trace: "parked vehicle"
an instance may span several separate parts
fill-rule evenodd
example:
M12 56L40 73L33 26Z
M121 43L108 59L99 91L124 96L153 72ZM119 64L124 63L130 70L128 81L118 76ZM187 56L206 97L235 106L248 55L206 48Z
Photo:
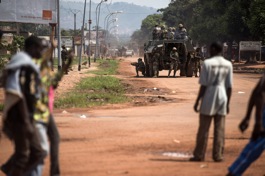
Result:
M125 53L125 57L132 57L134 55L134 51L132 50L127 50Z

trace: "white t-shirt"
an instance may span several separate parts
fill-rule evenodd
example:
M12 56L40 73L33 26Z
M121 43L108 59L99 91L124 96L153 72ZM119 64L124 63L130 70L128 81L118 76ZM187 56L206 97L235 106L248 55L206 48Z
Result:
M207 88L201 103L200 112L201 114L206 115L212 116L213 115L226 115L227 113L227 103L228 97L227 99L226 89L232 87L233 77L233 68L231 62L228 61L221 56L216 56L209 59L205 60L203 65L199 82L202 86L206 86Z

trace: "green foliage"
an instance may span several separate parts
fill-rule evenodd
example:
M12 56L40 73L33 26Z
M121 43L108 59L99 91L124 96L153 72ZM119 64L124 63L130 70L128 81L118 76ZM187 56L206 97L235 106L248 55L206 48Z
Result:
M10 57L12 56L10 55L0 55L0 70L2 70L8 62Z
M172 0L167 8L157 10L162 12L162 20L165 22L167 26L176 27L179 23L183 23L192 39L202 44L209 44L214 40L227 41L231 43L232 41L251 40L261 40L265 42L265 0L255 0L251 1L247 0ZM132 39L143 38L143 30L141 27L141 31L137 31L132 35ZM148 30L150 35L152 29L150 28L144 28ZM142 26L146 25L144 20Z
M124 91L121 83L120 80L110 76L98 76L89 78L83 80L78 84L77 89L81 91L82 90L90 90L107 92L112 93L123 93Z
M20 26L20 31L33 33L34 35L39 36L50 36L51 27L49 25L39 24L33 24L25 23L21 23Z
M247 25L249 26L251 33L254 39L259 40L263 40L264 44L265 42L265 1L263 0L257 0L253 1L250 2L252 2L250 6L250 16L247 21Z
M153 29L155 25L163 25L165 24L162 19L162 15L160 14L154 14L146 17L142 22L141 29L134 32L132 36L131 37L132 40L136 42L140 45L142 45L151 38L151 34Z
M6 48L7 50L11 52L11 54L15 54L18 50L18 49L22 49L24 48L24 44L25 38L22 36L20 36L14 35L12 44L8 44Z
M180 23L185 23L188 28L189 26L189 22L187 19L191 18L192 15L197 15L193 13L193 9L195 8L196 2L199 0L174 0L176 1L171 1L171 2L167 8L157 10L163 13L163 18L162 16L163 21L165 21L167 25L173 27L173 26L177 26Z
M63 29L61 31L61 36L81 36L81 32L82 33L80 29L77 29L76 32L74 30L70 29L67 30Z
M77 85L75 89L68 93L64 96L58 99L56 99L55 103L55 107L58 108L68 108L77 107L82 108L96 106L109 104L122 103L128 101L128 99L124 94L124 87L120 81L120 80L114 77L108 76L97 76L95 77L91 77L82 79L80 83Z
M161 14L154 14L152 15L147 16L142 22L141 29L141 30L143 33L148 35L149 33L150 35L150 31L152 31L155 25L163 25L162 16Z
M100 75L95 77L90 77L82 79L76 86L74 89L58 99L55 100L55 108L66 108L77 107L81 108L111 104L127 102L128 98L124 95L125 91L124 86L119 79L111 76L102 76L105 75L111 75L116 74L119 62L115 60L105 60L100 62L98 66L99 70L92 73Z
M7 50L11 52L11 55L8 54L4 55L0 55L0 70L4 68L4 67L8 62L9 58L19 50L17 49L23 49L24 47L24 40L25 40L23 36L20 36L14 35L13 40L11 44L8 44L4 41L3 40L1 44L0 42L0 50Z
M117 72L118 67L119 63L119 61L115 60L101 60L100 59L99 64L98 66L99 70L89 72L97 75L115 75Z

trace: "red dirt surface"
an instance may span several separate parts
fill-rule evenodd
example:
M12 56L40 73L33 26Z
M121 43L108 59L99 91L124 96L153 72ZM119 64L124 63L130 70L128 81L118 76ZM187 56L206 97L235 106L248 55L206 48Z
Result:
M206 161L201 163L189 163L187 158L180 158L161 155L164 152L177 152L191 154L194 147L198 123L198 114L194 113L193 106L199 87L197 78L188 78L184 77L170 78L163 77L159 78L135 78L134 67L130 66L130 62L134 62L137 58L132 59L124 59L120 65L119 73L118 77L124 80L125 84L131 84L128 88L128 94L132 97L146 97L139 100L141 102L149 96L161 96L173 100L168 102L166 101L147 102L138 104L134 102L123 105L109 105L108 108L82 109L66 109L67 113L62 113L62 110L56 110L55 116L61 136L60 160L62 176L107 176L111 175L146 176L224 176L227 172L227 168L235 159L239 154L247 142L251 132L250 128L245 134L241 134L238 129L238 124L245 114L248 98L260 75L240 74L234 74L234 85L231 103L231 112L226 119L226 136L225 161L221 163L214 163L211 158L212 140L212 132L211 130L207 152ZM265 174L264 164L265 159L264 154L245 173L246 176L261 176ZM0 145L0 165L9 157L12 152L12 145L6 138L2 138ZM48 175L49 163L47 159L44 176ZM81 119L79 115L85 115L89 118ZM161 91L155 92L151 91L156 87ZM166 76L167 72L162 72L160 76ZM66 77L71 77L71 73Z

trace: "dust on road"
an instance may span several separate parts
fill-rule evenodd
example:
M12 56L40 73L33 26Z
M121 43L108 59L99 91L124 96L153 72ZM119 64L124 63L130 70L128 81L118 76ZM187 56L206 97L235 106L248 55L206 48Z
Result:
M247 143L250 135L250 130L244 134L240 134L237 128L239 122L245 113L246 109L246 105L252 89L258 79L258 75L234 74L234 86L231 104L231 114L227 116L226 125L226 138L225 161L221 163L214 163L211 158L212 140L212 132L207 151L206 161L201 163L194 163L188 162L186 156L191 155L195 142L195 138L198 125L198 114L195 114L192 109L197 93L199 87L197 78L135 78L134 67L130 66L130 62L135 61L136 57L132 59L124 59L120 66L118 78L123 79L124 83L128 84L128 95L132 97L140 96L145 98L140 99L139 102L145 101L150 96L156 97L160 96L173 100L168 102L164 101L152 103L148 102L142 104L132 103L125 105L113 105L108 108L86 109L67 109L63 114L61 110L57 110L55 116L61 135L60 162L63 176L100 176L119 175L142 176L189 176L193 175L202 176L218 176L225 175L227 171L227 167L231 164L241 151L243 146ZM251 176L259 176L265 174L264 165L265 159L264 155L244 174ZM10 142L4 138L0 144L0 163L4 162L10 154L12 150ZM44 175L48 175L48 159L47 161ZM88 118L81 119L79 115L86 115ZM158 88L161 91L155 92L152 88ZM166 76L166 71L160 74Z

